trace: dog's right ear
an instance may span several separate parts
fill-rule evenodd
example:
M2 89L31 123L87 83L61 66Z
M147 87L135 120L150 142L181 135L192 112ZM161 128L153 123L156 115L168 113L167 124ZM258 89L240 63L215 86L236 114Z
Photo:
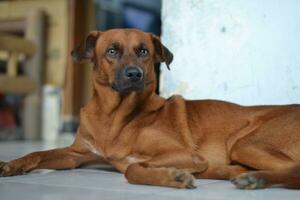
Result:
M85 60L92 61L93 61L94 54L94 50L96 45L97 40L101 34L101 32L99 31L93 31L89 33L83 43L81 44L71 51L71 54L75 62L80 62Z

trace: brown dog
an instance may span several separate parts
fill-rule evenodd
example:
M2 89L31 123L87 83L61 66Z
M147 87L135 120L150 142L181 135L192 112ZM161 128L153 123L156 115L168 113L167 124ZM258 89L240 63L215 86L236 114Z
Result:
M90 162L101 161L109 163L122 172L130 183L166 186L181 188L194 188L193 182L194 178L230 179L238 188L249 189L268 187L278 183L288 188L300 188L300 105L274 106L262 106L244 107L232 103L214 100L188 101L179 96L174 96L168 99L161 98L154 93L156 86L154 64L158 62L165 62L168 66L172 60L172 54L160 41L156 36L136 30L128 29L115 29L104 32L91 32L87 37L83 48L76 48L71 55L77 60L91 60L94 64L92 80L93 84L93 96L90 102L81 110L80 125L74 143L69 147L47 151L35 152L7 163L1 162L0 167L0 173L4 176L10 176L25 173L38 168L64 169L75 168Z

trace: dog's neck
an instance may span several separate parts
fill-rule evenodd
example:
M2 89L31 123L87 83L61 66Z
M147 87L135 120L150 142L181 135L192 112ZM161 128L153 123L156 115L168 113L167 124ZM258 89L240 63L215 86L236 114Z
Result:
M151 83L154 85L148 85L146 89L142 92L138 92L120 93L112 89L111 86L100 81L97 81L95 76L93 76L93 95L92 100L97 106L99 111L97 114L101 115L105 115L105 118L109 120L110 128L104 132L105 136L105 141L104 150L107 156L113 155L118 157L120 153L121 157L128 153L129 149L124 147L124 152L119 150L115 152L112 144L117 143L118 139L122 130L129 122L134 120L138 116L151 112L154 112L158 110L163 107L166 100L162 98L155 94L155 82ZM118 156L114 154L118 151ZM114 146L118 147L119 143ZM105 146L109 144L109 148Z
M93 98L97 103L102 112L108 115L114 114L117 111L122 113L126 115L129 115L134 112L151 112L157 110L163 106L165 99L162 98L155 94L156 82L151 83L146 87L144 91L140 92L135 92L121 93L116 91L107 83L95 80L97 76L93 75Z

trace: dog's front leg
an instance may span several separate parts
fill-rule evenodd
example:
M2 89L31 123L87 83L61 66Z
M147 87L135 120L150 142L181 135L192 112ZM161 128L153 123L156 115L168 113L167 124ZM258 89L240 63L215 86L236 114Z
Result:
M193 185L194 179L192 173L201 172L207 168L208 164L200 155L183 150L181 151L176 151L155 157L150 160L146 162L132 164L126 169L125 176L129 183L136 184L141 184L163 186L173 187L180 188L195 188L194 183Z
M31 171L35 169L66 169L75 168L85 163L89 162L94 161L100 158L94 154L88 151L74 147L73 145L69 147L56 149L46 151L34 152L27 155L23 157L13 160L9 162L0 162L0 176L10 176L23 174L27 172Z

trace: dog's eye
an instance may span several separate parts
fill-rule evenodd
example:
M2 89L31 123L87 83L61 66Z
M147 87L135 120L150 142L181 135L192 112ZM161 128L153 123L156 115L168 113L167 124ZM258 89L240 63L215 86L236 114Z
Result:
M107 54L111 57L115 57L118 53L117 49L113 48L109 48L107 51Z
M147 49L143 48L141 48L140 50L139 48L138 54L140 57L144 57L148 55L149 51Z

